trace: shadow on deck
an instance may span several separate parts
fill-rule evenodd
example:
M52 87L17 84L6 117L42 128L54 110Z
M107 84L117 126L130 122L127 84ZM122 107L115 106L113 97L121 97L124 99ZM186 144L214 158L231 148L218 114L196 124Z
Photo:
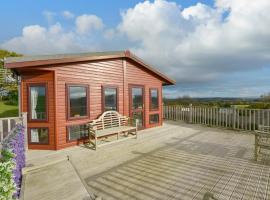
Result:
M151 199L195 199L202 200L205 193L214 194L215 199L251 199L266 200L270 199L269 193L270 187L270 167L268 158L262 158L259 162L255 162L253 157L254 143L254 136L249 133L245 133L213 128L204 127L199 125L180 124L179 122L167 122L161 127L144 130L139 133L139 140L134 139L100 148L98 151L93 151L86 148L76 147L55 152L33 151L28 152L28 164L36 165L50 161L71 156L75 168L88 192L90 192L105 199L127 200L132 199L146 200ZM46 199L46 194L47 190L44 183L45 177L54 167L50 166L51 169L41 169L28 175L28 184L25 192L34 199ZM65 181L63 177L69 175L71 172L63 173L54 170L53 176L59 176L54 178L63 182L61 187L51 187L51 194L61 194L65 189ZM35 198L30 194L33 190L36 194ZM38 187L40 191L35 191ZM35 183L32 181L35 177Z
M200 130L185 137L172 137L174 142L167 142L164 146L145 153L138 151L131 152L140 156L113 167L106 171L84 179L90 189L96 194L101 196L105 199L203 199L203 195L207 192L211 192L218 199L268 199L270 167L265 164L265 158L259 163L253 162L253 147L250 143L250 138L253 135L234 134L228 130L225 135L215 132L215 129L208 133L208 128L200 128ZM236 139L240 139L245 138L242 142L232 140ZM246 145L243 141L249 141Z

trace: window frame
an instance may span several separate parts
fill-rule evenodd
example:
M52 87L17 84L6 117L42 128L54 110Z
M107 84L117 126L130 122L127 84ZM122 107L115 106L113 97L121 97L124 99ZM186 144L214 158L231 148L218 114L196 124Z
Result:
M29 127L28 130L28 144L33 145L49 145L50 143L50 136L49 127ZM31 129L46 129L48 132L48 142L46 143L35 142L31 142Z
M119 112L119 86L115 85L102 85L102 112L105 112L105 89L116 89L116 111Z
M28 121L31 122L48 122L49 120L48 111L49 107L48 96L48 83L27 83L28 99ZM46 112L46 118L44 119L32 119L31 104L31 87L38 87L36 86L41 86L45 88L45 92L46 106L45 104Z
M149 124L152 125L159 124L160 122L160 113L152 113L154 114L149 114ZM158 122L152 123L151 122L151 115L158 115Z
M152 111L158 111L160 107L159 98L159 89L157 88L149 88L149 110ZM157 101L158 105L157 103L157 108L152 108L152 96L151 92L152 90L156 90L157 92L157 99L158 103Z
M66 112L66 117L68 121L79 120L84 119L88 119L90 116L89 109L90 111L89 101L90 103L89 98L89 85L87 84L75 84L69 83L67 84L66 85L66 110L67 114ZM86 105L87 103L86 114L87 112L86 116L75 117L71 117L70 114L70 92L69 88L72 87L82 87L86 88Z
M83 138L73 139L69 139L69 128L73 126L76 126L87 125L87 123L81 123L77 124L71 124L66 126L66 141L67 143L79 141L84 140L88 138L89 138L89 134L88 132L88 136L82 137Z

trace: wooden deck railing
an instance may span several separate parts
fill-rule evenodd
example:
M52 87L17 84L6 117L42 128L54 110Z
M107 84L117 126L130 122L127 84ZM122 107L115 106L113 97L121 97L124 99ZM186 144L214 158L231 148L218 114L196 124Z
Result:
M260 124L261 125L270 126L270 109L252 109L226 108L208 107L186 106L163 106L163 118L170 120L179 120L184 121L190 123L199 124L203 124L211 126L223 127L228 128L235 129L239 130L252 131L258 130Z
M11 133L13 129L16 125L16 124L20 123L20 124L24 125L25 128L27 128L27 113L22 113L21 116L17 117L1 118L0 119L0 150L1 148L1 144L4 139ZM26 136L25 136L26 138L28 137Z

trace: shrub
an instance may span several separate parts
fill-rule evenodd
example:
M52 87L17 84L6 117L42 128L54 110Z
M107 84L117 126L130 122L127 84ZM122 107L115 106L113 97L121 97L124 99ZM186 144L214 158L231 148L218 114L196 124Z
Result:
M6 100L6 104L9 105L17 105L18 103L18 91L16 90L12 90L8 92Z
M2 155L2 160L1 164L7 168L4 167L2 172L1 170L1 178L3 173L3 180L4 178L11 179L5 181L11 184L9 185L7 195L11 193L12 193L14 198L18 198L19 196L21 183L22 175L22 169L25 165L25 159L24 138L24 128L22 125L18 124L13 130L11 134L3 141L3 149L1 153ZM11 166L12 168L12 176L6 176L4 175L10 173L8 172ZM12 180L15 185L15 190L11 187L12 183ZM1 194L2 191L0 189L0 196L6 195L4 194L6 193Z
M2 156L0 164L0 200L11 200L13 196L15 192L16 194L17 188L14 179L13 171L16 165L14 159L13 161L14 154L11 152L4 150L1 152Z

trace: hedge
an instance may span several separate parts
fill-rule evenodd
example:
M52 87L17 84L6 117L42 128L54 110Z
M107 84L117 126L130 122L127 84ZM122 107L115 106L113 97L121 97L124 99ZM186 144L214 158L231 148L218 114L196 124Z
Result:
M17 124L13 131L9 135L9 136L5 138L2 144L1 158L0 167L0 200L6 200L19 198L21 182L22 178L22 168L25 167L25 156L24 139L24 135L25 131L23 125Z

